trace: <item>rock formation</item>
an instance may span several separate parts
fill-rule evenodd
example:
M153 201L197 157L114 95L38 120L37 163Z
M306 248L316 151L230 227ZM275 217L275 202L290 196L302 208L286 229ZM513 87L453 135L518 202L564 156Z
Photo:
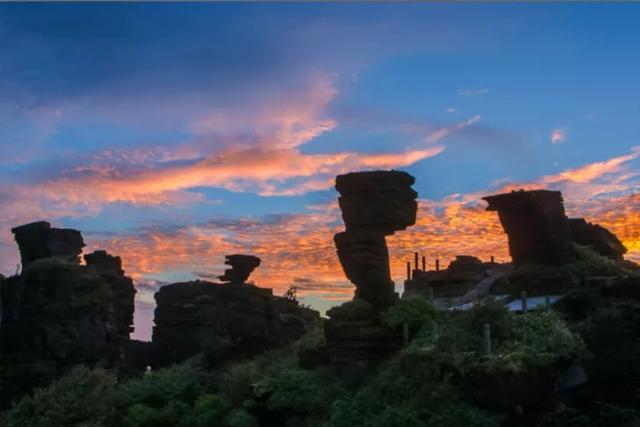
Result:
M37 259L46 258L56 258L67 261L79 263L79 256L85 244L79 231L71 229L64 229L52 228L49 222L42 221L40 222L35 222L16 227L11 230L20 249L21 260L23 268L27 267L29 263Z
M225 270L224 274L218 277L221 281L236 284L244 284L254 269L260 265L261 261L258 257L250 255L233 254L225 256L225 264L232 267L229 269Z
M400 342L398 335L388 329L381 323L380 313L398 299L390 275L388 251L384 237L415 223L417 207L417 193L410 187L415 181L411 175L400 171L373 171L352 173L336 176L336 188L340 195L339 202L346 231L337 233L334 237L339 260L347 277L356 287L354 300L327 312L331 319L324 324L331 362L335 364L369 363L376 360L397 348Z
M35 386L42 385L63 372L69 367L76 364L112 366L120 359L123 344L128 341L130 320L124 313L122 323L115 316L114 304L121 314L120 307L133 307L133 292L123 293L113 292L115 282L130 284L119 269L112 279L105 278L112 273L103 273L94 268L78 264L78 255L83 245L79 231L51 228L47 222L30 224L13 229L22 256L23 268L20 275L10 277L1 282L2 320L1 340L2 348L0 377L3 403Z
M134 330L133 326L135 290L132 279L124 275L120 256L112 256L102 249L83 256L88 267L98 272L101 276L110 286L112 297L112 302L116 324L117 334L128 338L130 333Z
M571 261L575 258L575 254L569 222L564 210L562 196L559 191L539 190L528 191L520 190L482 198L489 203L487 210L492 211L497 211L502 225L508 236L510 253L515 266L530 263L553 265L560 265Z
M153 344L156 361L160 366L178 362L200 353L204 353L212 359L225 359L231 355L235 358L252 356L299 338L307 329L306 320L319 322L319 313L300 307L294 302L273 295L271 289L260 288L252 285L239 286L200 281L164 285L155 295L157 306L155 312L153 335Z
M232 282L223 284L204 281L183 282L164 286L155 294L156 304L153 333L153 352L158 366L179 362L202 352L212 361L252 356L297 339L312 325L319 323L320 318L318 312L300 306L296 301L273 295L272 290L251 285L237 286L245 281L249 274L261 261L256 257L244 255L226 256L233 268L223 275Z
M569 222L573 240L580 245L588 246L600 254L617 261L622 261L627 249L617 237L616 235L600 225L589 223L584 218L570 218Z

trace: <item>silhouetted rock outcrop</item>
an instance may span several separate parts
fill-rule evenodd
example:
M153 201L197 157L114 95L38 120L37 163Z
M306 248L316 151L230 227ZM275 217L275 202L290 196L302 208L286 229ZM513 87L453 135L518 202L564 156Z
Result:
M451 261L447 268L442 270L414 270L412 277L405 281L405 291L403 296L417 295L426 296L432 296L435 298L450 298L459 297L470 291L481 281L487 277L487 272L492 268L498 265L490 262L483 262L477 257L465 255L459 255L452 261Z
M0 284L2 307L2 349L0 374L3 404L35 386L45 384L73 365L79 364L113 366L121 362L122 349L129 338L130 314L121 307L133 307L133 298L130 280L124 277L118 263L116 272L113 263L103 270L79 264L77 257L83 245L79 231L52 229L46 222L14 228L16 239L20 246L23 263L22 274L5 279ZM116 318L114 305L122 316L122 323ZM97 257L89 257L90 263L94 263ZM121 292L123 286L128 292Z
M64 229L52 228L49 222L42 221L40 222L35 222L16 227L11 230L19 247L21 258L23 268L36 259L49 258L56 258L67 261L79 263L79 256L85 244L79 231L72 229Z
M260 258L252 255L233 254L225 256L225 264L232 267L229 269L225 270L224 274L218 277L221 281L236 284L242 284L246 282L253 270L259 266L261 262Z
M311 323L319 322L319 313L300 306L296 302L272 295L272 289L260 288L253 285L239 286L232 284L220 284L203 281L193 281L162 286L155 296L157 306L155 310L155 325L153 329L153 345L156 364L160 366L178 362L197 354L203 353L212 360L224 360L230 357L237 358L255 355L297 339L307 330Z
M325 324L325 333L329 349L329 356L332 363L337 364L367 363L377 360L397 348L401 338L383 325L380 316L381 312L396 301L398 297L394 290L394 285L390 277L389 258L385 235L390 235L415 223L417 207L417 193L410 187L415 181L411 175L400 171L373 171L352 173L336 176L336 188L340 194L339 202L346 231L338 233L334 236L338 257L347 277L356 287L354 300L333 309L327 313L330 318Z
M508 236L510 254L515 265L522 265L528 263L559 265L572 261L575 257L575 253L568 219L565 213L562 197L560 191L538 190L525 191L521 190L502 194L484 197L488 204L487 211L497 211L502 225Z
M120 256L112 256L102 249L83 256L88 267L98 272L105 281L109 283L111 289L113 309L116 322L117 334L127 338L134 329L133 325L134 311L134 300L136 291L134 287L132 279L124 275Z
M342 213L342 217L347 231L356 230L364 230L389 235L415 224L417 208L417 194L411 187L415 182L415 178L405 172L399 171L373 171L369 172L356 172L337 176L335 188L340 194L339 203Z
M616 235L600 225L589 223L583 218L571 218L569 221L573 240L578 244L588 246L602 255L618 261L622 261L627 249L617 237Z

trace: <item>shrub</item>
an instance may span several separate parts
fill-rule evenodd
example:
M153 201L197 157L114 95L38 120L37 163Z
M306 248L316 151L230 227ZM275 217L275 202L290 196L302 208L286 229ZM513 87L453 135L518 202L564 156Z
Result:
M89 369L85 367L76 367L66 375L53 382L47 387L36 390L32 396L28 396L19 401L6 415L6 427L67 427L80 426L84 427L101 426L111 414L112 410L109 400L113 393L116 382L115 376L109 372L101 369Z
M403 299L396 304L390 307L383 315L383 319L386 324L392 328L398 328L407 323L411 329L418 329L425 322L433 320L436 316L436 311L430 302L424 297L417 296Z
M230 412L225 419L224 424L228 427L258 427L258 422L257 418L244 408L238 408L240 409L235 409Z
M574 245L576 250L577 259L573 262L565 265L561 268L573 277L580 279L585 277L602 275L607 276L620 274L623 270L616 262L605 256L601 255L588 246Z
M517 339L508 345L504 352L509 353L508 358L529 366L546 366L562 361L566 361L586 353L586 348L581 337L571 331L563 320L555 313L551 311L535 311L517 317Z
M135 403L140 403L155 408L161 408L172 402L185 402L191 405L199 395L207 392L207 382L208 374L193 363L188 362L148 373L138 378L133 378L119 387L116 397L116 405L125 407Z
M343 393L338 381L334 378L317 371L311 371L295 368L285 370L275 375L267 377L256 384L255 394L258 398L266 396L267 407L272 410L298 414L323 415L335 399Z
M298 341L296 347L297 351L304 351L317 350L322 348L326 346L326 338L323 329L320 327L315 327L306 332Z

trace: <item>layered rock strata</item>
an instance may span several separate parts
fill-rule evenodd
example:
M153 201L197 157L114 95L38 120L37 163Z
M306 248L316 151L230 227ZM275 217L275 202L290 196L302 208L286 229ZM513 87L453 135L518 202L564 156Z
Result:
M415 181L411 175L400 171L374 171L352 173L336 176L336 189L340 194L339 202L346 231L338 233L334 236L338 257L346 276L356 287L354 300L331 310L327 313L330 318L325 324L325 332L331 362L335 364L368 364L395 350L401 344L399 335L384 326L379 315L398 299L390 274L388 251L385 236L404 229L415 223L417 209L416 192L410 187Z
M102 250L98 250L84 256L85 262L89 268L99 273L104 280L109 284L112 296L112 304L116 321L116 328L117 334L123 337L129 337L130 333L134 331L133 323L134 317L134 302L136 291L132 279L126 276L122 268L122 262L120 256L113 256Z

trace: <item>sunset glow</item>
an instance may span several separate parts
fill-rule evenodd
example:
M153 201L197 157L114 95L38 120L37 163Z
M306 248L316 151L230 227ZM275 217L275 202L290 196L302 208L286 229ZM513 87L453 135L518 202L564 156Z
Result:
M258 255L263 262L250 279L282 295L292 284L299 287L302 300L321 310L352 297L353 287L346 279L335 254L333 235L344 228L333 187L337 174L360 170L401 169L415 176L420 205L416 225L387 238L396 290L401 290L406 264L415 250L444 266L458 254L509 262L507 240L495 212L485 212L484 196L515 189L548 188L562 191L568 215L600 224L616 234L629 250L625 258L640 262L640 56L635 53L640 39L638 7L571 4L487 5L427 4L319 4L185 4L132 4L36 5L0 4L0 35L5 41L0 63L0 274L14 274L20 257L9 228L39 219L83 231L87 252L101 248L119 256L137 287L136 337L149 338L154 293L161 284L200 278L213 281L224 271L224 254L241 253ZM590 20L597 8L598 22Z

